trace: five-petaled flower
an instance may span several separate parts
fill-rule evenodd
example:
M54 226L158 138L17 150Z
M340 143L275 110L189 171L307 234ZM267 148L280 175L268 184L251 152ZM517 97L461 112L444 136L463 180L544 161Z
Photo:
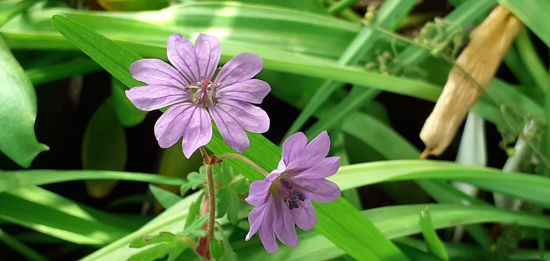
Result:
M276 235L283 244L297 247L298 241L295 225L304 230L308 230L314 227L317 222L317 217L312 205L311 200L324 203L332 202L339 198L341 194L338 186L325 178L335 174L340 166L339 157L326 157L330 147L330 140L325 130L308 144L306 136L300 132L293 135L286 140L283 145L282 158L279 163L278 168L272 172L263 180L253 182L250 187L249 196L245 199L248 203L256 207L249 215L250 230L245 239L249 240L257 231L265 248L270 254L280 250L275 238Z
M147 84L146 86L135 87L125 92L127 96L138 109L149 111L171 106L156 122L154 132L160 146L164 148L170 147L182 137L182 150L188 159L196 149L207 144L212 138L212 118L216 124L225 142L238 152L246 151L250 143L244 130L256 133L265 133L269 128L269 118L265 111L251 104L259 104L270 91L270 85L263 81L251 78L262 70L263 60L255 54L241 53L226 63L213 80L221 54L220 42L215 36L200 34L196 40L194 48L190 41L178 34L174 34L169 37L167 45L167 58L173 66L159 59L146 59L138 60L130 66L130 72L134 78Z

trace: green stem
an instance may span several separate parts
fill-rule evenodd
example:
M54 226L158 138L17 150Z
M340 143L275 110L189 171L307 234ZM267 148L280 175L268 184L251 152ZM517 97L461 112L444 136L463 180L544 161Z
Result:
M232 159L237 159L245 163L265 176L269 175L269 173L258 165L246 157L240 154L232 153L226 153L215 157L217 160Z

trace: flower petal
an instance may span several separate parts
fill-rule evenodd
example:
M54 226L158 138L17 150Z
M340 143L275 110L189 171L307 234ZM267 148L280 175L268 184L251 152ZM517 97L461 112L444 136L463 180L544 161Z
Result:
M287 165L294 159L299 157L307 142L307 137L301 132L297 132L291 136L286 139L283 145L282 152L282 161Z
M191 42L187 39L183 37L179 34L172 34L169 38L167 44L167 56L171 64L173 64L185 78L189 83L193 83L200 82L200 78L198 61L199 57L197 57L195 51Z
M268 196L270 185L271 187L271 182L268 182L264 180L259 180L252 182L250 186L249 195L245 200L245 201L254 206L259 206L263 204L266 200Z
M218 107L220 106L216 106L209 109L211 115L224 141L236 151L239 152L244 152L248 148L249 144L249 139L242 126L239 125L237 121L233 118L228 113L223 110Z
M256 234L264 220L264 217L266 208L266 204L262 204L252 210L249 215L248 218L250 226L250 229L246 236L245 240L247 241L255 234Z
M136 87L126 90L126 94L129 100L139 109L147 111L150 111L162 108L176 103L185 101L190 98L190 93L181 88L172 86L152 85L148 85L146 86Z
M263 133L269 129L269 118L265 112L261 109L248 103L231 100L220 100L219 103L209 109L212 116L220 132L224 141L234 149L239 152L243 152L249 147L249 141L248 137L244 131L245 129L252 132L259 133Z
M187 158L190 158L196 149L207 144L211 140L212 134L212 127L211 120L208 113L206 109L198 105L194 105L194 109L191 115L191 119L188 123L182 134L183 137L182 142L182 147L184 154Z
M189 103L182 103L171 107L159 118L155 124L154 129L155 135L158 141L160 147L165 148L170 147L177 142L182 135L182 122L189 121L190 117L186 111L190 109L192 105Z
M299 188L298 190L303 193L305 197L311 200L323 203L331 202L337 200L341 196L341 192L339 188L336 184L331 181L324 179L291 179Z
M242 128L251 132L258 133L262 133L266 132L269 128L270 124L269 118L266 112L262 109L249 103L227 99L219 100L219 102L214 108L217 110L222 110L241 126Z
M203 108L197 105L189 103L181 103L173 106L164 113L155 124L155 135L161 147L168 148L177 142L181 136L183 136L182 145L184 154L188 159L197 148L206 144L210 141L212 133L211 121L206 110Z
M221 83L226 86L241 81L250 79L254 76L260 72L263 66L263 60L259 56L249 53L241 53L233 58L224 65L218 74L215 82Z
M220 40L214 36L204 34L200 34L196 40L194 49L197 58L199 77L205 77L210 80L213 76L215 72L218 65L221 54Z
M273 198L274 197L270 197L266 203L266 209L264 215L264 222L260 225L259 233L260 239L266 251L270 253L274 253L278 251L279 247L276 241L274 232L273 225L277 216L275 212Z
M297 174L293 178L293 180L310 179L319 179L328 177L334 175L338 170L340 166L340 157L330 157L322 159L316 163L313 167L307 169Z
M250 79L248 80L240 81L227 86L222 86L216 93L217 99L229 99L258 104L260 104L265 96L269 93L271 89L268 83L264 81L256 79Z
M280 216L275 222L273 226L274 228L274 232L281 242L285 244L290 246L297 247L298 245L298 239L297 234L295 230L295 224L293 216L288 207L282 199L275 199L277 204L276 206L277 211L276 215Z
M290 170L296 170L300 171L311 167L322 159L325 158L329 151L330 147L330 139L326 131L323 131L308 144L305 147L300 154L293 159L290 159L291 163L287 163L287 168Z
M180 87L184 87L188 85L187 81L181 76L179 72L170 65L162 60L156 59L142 59L135 62L130 65L130 72L133 77L137 80L145 83L149 85L158 85Z
M310 200L305 198L305 201L299 202L300 207L292 209L291 212L294 218L294 220L297 226L304 231L312 229L316 225L317 221L317 216L315 211Z

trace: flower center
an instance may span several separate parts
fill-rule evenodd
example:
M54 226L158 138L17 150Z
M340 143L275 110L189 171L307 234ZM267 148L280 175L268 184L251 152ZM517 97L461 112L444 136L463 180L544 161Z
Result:
M219 83L214 83L209 79L205 77L201 77L201 81L199 82L193 83L187 86L187 89L191 91L193 94L191 102L198 104L206 108L213 106L217 103L216 92L218 88L223 84Z
M301 204L300 205L300 201L304 201L305 199L304 195L300 192L296 190L291 181L288 180L283 177L281 177L274 181L275 184L277 184L277 190L278 192L282 192L281 195L282 196L284 201L290 209L299 208Z

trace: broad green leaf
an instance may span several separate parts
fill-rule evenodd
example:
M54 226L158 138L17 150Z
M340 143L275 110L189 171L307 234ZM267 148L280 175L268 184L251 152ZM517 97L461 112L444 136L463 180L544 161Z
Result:
M119 171L124 169L127 158L126 138L123 128L116 117L111 98L107 98L100 106L94 114L89 122L85 132L82 144L82 163L84 169L107 170L112 170ZM91 181L86 181L86 189L91 196L98 198L103 197L110 193L117 183L117 180L93 180Z
M250 42L233 42L223 39L222 61L226 61L233 56L243 52L255 53L264 59L264 67L280 71L325 78L398 93L429 100L435 101L441 91L440 87L422 81L370 72L357 67L339 65L334 60L291 52L258 45ZM133 50L144 55L162 58L166 57L165 43L170 33L174 32L174 28L164 28L160 26L152 27L161 31L163 36L157 36L158 42L148 41L139 44L134 40L141 35L142 28L131 28L141 34L131 33L132 39L122 40L113 38L118 43L113 47L104 46L105 38L92 34L92 30L86 30L87 34L78 34L84 27L64 18L54 18L54 24L59 27L70 40L78 42L85 41L92 43L79 43L83 46L77 46L90 56L94 56L95 61L126 85L131 87L141 85L131 78L127 71L130 64L138 59ZM90 15L71 14L70 17L82 23ZM125 56L120 53L121 45L130 53ZM123 24L128 25L138 21L126 20ZM111 48L113 51L111 56L106 54ZM113 64L114 60L121 60L119 64ZM126 57L122 60L111 57ZM288 45L289 40L285 39L284 44ZM18 42L16 46L21 46L22 42ZM89 26L97 27L95 23ZM51 37L62 39L55 35ZM7 31L3 35L10 35ZM67 48L65 43L62 48ZM99 24L106 21L98 21ZM106 16L103 20L109 19ZM121 73L126 73L125 77ZM40 40L37 44L41 44ZM41 42L45 44L49 42Z
M0 218L61 239L79 244L94 245L103 245L120 238L131 231L109 225L93 220L88 220L68 214L56 209L57 207L35 203L16 196L5 193L0 193L0 200L3 206L0 209Z
M3 9L0 10L0 27L1 27L8 21L16 15L35 4L38 1L34 0L24 0L11 6L7 8Z
M36 95L32 84L25 74L23 70L13 56L2 38L0 36L0 97L2 97L2 102L0 106L0 121L3 125L0 129L0 150L9 158L21 166L28 168L33 160L40 152L48 150L47 146L38 142L35 135L34 128L37 110L36 105Z
M171 185L180 185L186 183L185 179L159 176L160 175L151 174L124 172L96 170L22 170L18 171L0 171L0 192L5 191L14 190L22 187L34 185L40 185L77 180L108 179L113 179L133 181L155 183Z
M121 214L112 214L101 211L80 203L78 203L42 188L34 186L30 186L10 191L7 193L27 201L55 209L69 215L93 222L99 222L110 226L117 227L130 231L139 227L145 223L148 219L147 217L137 216L132 216Z
M515 0L498 0L499 3L504 6L508 9L533 31L541 40L545 42L547 46L550 46L550 29L548 25L550 22L550 18L547 11L550 10L550 2L546 1Z
M108 245L83 258L82 260L126 260L132 255L141 251L138 249L133 249L128 247L129 243L136 239L141 237L154 235L164 231L181 231L186 219L190 205L194 201L199 197L200 193L196 193L185 198L161 214L139 229Z
M162 232L157 235L151 236L147 236L139 238L131 242L129 247L134 248L140 248L154 244L162 243L167 242L174 240L177 236L172 233L168 232Z
M182 198L169 191L163 189L153 185L149 185L149 188L152 193L157 200L163 207L167 209L169 208L181 200Z
M449 257L445 248L444 244L438 236L433 226L430 214L429 207L427 207L419 212L419 224L427 246L429 252L443 260L449 260Z
M38 85L56 80L62 79L70 76L77 75L87 74L92 72L97 71L101 68L97 63L90 59L81 59L79 58L74 60L66 62L53 64L43 65L38 67L34 67L30 69L25 71L26 75L31 81L34 85Z
M393 239L416 234L422 232L419 222L419 212L429 206L433 227L437 229L462 225L484 223L516 223L523 226L550 228L550 221L548 217L521 212L498 209L491 206L467 206L456 204L421 204L417 205L408 205L384 207L361 211L387 238ZM300 248L285 247L275 254L268 254L262 249L255 245L237 250L243 260L306 260L315 260L336 258L346 253L314 230L300 234Z
M118 80L112 77L111 82L111 100L117 117L120 123L125 127L132 127L139 124L145 119L147 112L137 109L126 96L125 91L128 88Z
M104 8L109 11L127 11L150 10L154 10L166 7L170 1L166 0L148 1L150 0L98 0L98 3Z
M537 85L542 91L546 93L550 92L550 77L548 74L548 70L540 58L526 30L522 30L516 37L516 44L519 56L523 62L523 64ZM548 32L550 35L550 30Z
M465 166L453 163L440 161L420 160L398 160L358 164L341 167L337 175L328 178L338 184L341 189L345 189L383 182L410 180L436 179L460 181L473 185L481 189L497 192L513 197L525 200L546 207L550 206L550 190L547 189L550 185L550 178L536 176L534 175L505 172L496 169Z
M168 254L173 247L171 244L165 243L161 243L154 246L144 250L131 256L128 260L129 261L144 261L157 260L162 258Z
M103 36L61 15L53 15L52 20L53 24L59 32L86 54L125 85L130 87L144 85L132 78L128 71L131 64L141 58L141 56L112 42Z

